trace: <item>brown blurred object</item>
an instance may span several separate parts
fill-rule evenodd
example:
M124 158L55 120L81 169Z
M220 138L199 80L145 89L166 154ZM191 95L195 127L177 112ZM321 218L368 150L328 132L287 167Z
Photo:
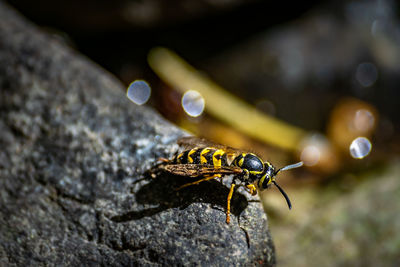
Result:
M377 110L371 105L361 100L353 98L344 98L338 102L332 111L327 126L327 131L326 136L318 133L312 133L303 139L299 151L300 157L306 166L319 173L333 173L339 169L345 159L350 158L349 148L352 142L358 137L365 137L370 139L376 128L378 115Z
M308 167L315 172L328 174L329 173L333 173L339 169L340 165L340 157L337 150L330 140L324 135L320 133L312 133L303 139L299 149L300 158L304 163L304 165Z
M372 105L358 99L352 98L346 98L340 101L339 101L332 111L327 127L327 136L336 147L344 154L348 157L349 155L349 147L354 139L361 136L370 139L376 127L378 119L378 112Z

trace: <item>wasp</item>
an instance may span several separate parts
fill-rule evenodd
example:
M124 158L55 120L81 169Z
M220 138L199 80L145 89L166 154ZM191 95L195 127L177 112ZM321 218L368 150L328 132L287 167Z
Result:
M180 190L186 187L217 178L222 179L228 175L234 175L227 198L226 219L226 223L230 224L230 204L233 193L236 186L244 187L251 195L256 195L258 190L261 191L270 187L272 184L276 186L285 199L290 210L292 205L288 196L282 188L276 183L275 178L280 172L291 169L301 167L304 162L300 162L277 169L272 164L267 161L264 162L261 158L254 154L249 152L244 152L240 150L211 142L207 140L194 137L184 137L178 140L178 145L184 148L184 151L176 155L171 159L166 159L162 158L163 164L162 168L166 171L175 175L201 178L199 180L185 184L175 189Z

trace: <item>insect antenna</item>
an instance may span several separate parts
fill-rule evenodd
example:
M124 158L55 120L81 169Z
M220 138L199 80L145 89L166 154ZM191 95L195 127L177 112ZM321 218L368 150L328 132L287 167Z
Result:
M304 164L303 163L302 161L299 162L294 164L288 165L277 170L274 174L275 177L279 172L300 167ZM273 180L274 185L278 188L282 195L284 196L286 201L289 208L290 210L292 206L291 203L291 202L288 196L282 188L274 181Z
M284 171L291 169L297 168L303 166L303 162L301 161L299 162L294 164L288 165L277 170L274 175L277 175L279 172Z
M278 188L282 195L284 196L287 203L289 209L293 208L292 207L291 201L290 200L288 196L282 188L274 181L273 180L274 185Z

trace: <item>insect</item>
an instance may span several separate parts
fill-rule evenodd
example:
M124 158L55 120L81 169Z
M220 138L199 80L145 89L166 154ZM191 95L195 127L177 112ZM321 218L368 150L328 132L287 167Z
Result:
M275 179L276 175L283 171L295 168L301 167L304 162L299 162L276 170L274 166L267 161L263 162L260 157L252 153L243 152L237 149L213 143L204 139L200 139L196 137L184 137L178 140L178 145L184 148L183 152L176 155L171 159L160 159L164 162L162 168L166 171L176 175L190 177L197 177L202 179L189 183L185 184L176 189L177 190L206 181L216 178L222 179L227 175L234 175L227 198L226 223L230 224L230 204L233 193L236 186L243 186L251 195L256 195L258 190L263 190L274 184L285 198L285 199L290 210L292 206L289 197L281 187L276 183Z

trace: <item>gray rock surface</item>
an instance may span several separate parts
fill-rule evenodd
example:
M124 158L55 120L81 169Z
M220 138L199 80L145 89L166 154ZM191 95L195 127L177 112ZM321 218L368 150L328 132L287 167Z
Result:
M129 102L124 95L122 85L107 73L54 38L41 32L0 1L0 229L0 265L67 265L71 266L86 265L275 265L275 254L265 215L260 205L245 194L235 193L232 204L232 221L230 225L225 224L225 208L228 189L215 180L177 192L172 189L188 180L164 174L154 178L143 175L156 161L157 157L170 157L177 148L175 142L182 132L162 119L152 109L137 106Z

